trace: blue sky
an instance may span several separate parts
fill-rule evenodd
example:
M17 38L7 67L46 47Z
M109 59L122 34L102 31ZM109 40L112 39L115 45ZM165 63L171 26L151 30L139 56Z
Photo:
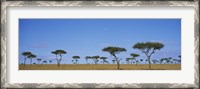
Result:
M72 56L76 55L80 55L79 63L85 63L85 56L94 56L96 55L108 57L109 62L111 63L112 57L108 52L102 52L103 47L112 46L123 47L127 49L127 52L123 52L117 55L117 56L125 61L125 58L130 57L130 53L137 53L141 55L136 59L146 59L145 55L141 52L136 49L131 48L136 42L148 42L146 41L155 42L160 42L164 44L164 48L157 52L152 57L152 59L158 59L168 57L172 57L178 59L178 57L181 53L181 19L19 19L19 62L22 63L24 58L21 54L22 52L29 51L38 56L36 57L45 60L49 60L54 61L51 63L56 63L55 56L50 52L58 49L62 49L68 52L63 57L62 64L71 64ZM37 63L36 59L33 59L33 62ZM30 62L27 60L27 64Z

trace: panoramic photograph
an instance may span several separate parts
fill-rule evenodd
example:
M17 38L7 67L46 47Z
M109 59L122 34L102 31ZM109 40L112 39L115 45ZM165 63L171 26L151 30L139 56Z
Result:
M116 18L108 19L110 18L101 19L96 18L89 19L91 18L80 19L82 18L74 19L64 18L62 19L19 19L19 52L18 54L19 70L181 70L181 19L136 19L132 18L126 19L120 18Z

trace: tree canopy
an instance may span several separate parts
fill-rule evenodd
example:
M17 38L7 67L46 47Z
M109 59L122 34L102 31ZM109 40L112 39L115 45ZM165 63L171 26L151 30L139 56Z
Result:
M30 58L36 58L36 55L32 54L31 54L26 57Z
M131 53L130 56L132 56L134 58L139 56L139 54Z
M150 53L150 57L155 51L155 50L159 50L165 46L161 43L157 42L139 42L137 43L133 46L134 49L138 49L142 51L144 53L148 55ZM150 52L152 50L151 54Z
M67 52L63 50L59 50L61 49L50 52L53 54L57 54L55 55L59 54L57 55L66 54L67 54Z
M110 47L103 48L103 50L101 51L108 52L113 55L114 54L119 54L121 52L125 52L127 50L125 48L115 47L114 47L108 46Z
M33 54L30 52L23 52L22 54L23 56L27 56Z
M74 56L71 58L78 59L81 57L79 56Z

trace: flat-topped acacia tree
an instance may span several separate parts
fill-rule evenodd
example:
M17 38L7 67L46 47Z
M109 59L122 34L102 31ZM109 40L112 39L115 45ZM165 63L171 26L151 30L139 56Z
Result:
M95 64L99 64L98 63L99 60L97 60L101 57L97 55L98 56L92 56L92 58Z
M37 55L31 54L27 56L29 57L27 58L30 58L30 64L32 64L32 59L37 57L35 56Z
M133 62L134 58L126 58L126 63L129 64L130 62L131 59L131 65Z
M134 60L137 61L136 58L137 56L138 58L139 54L133 53L132 53L129 55L133 57L132 58L131 61L132 59L131 65Z
M86 64L89 64L88 59L91 59L91 56L87 56L85 57L86 61Z
M80 56L74 56L72 57L74 60L76 65L78 63L78 59L80 59Z
M22 52L22 54L24 57L24 66L25 66L27 58L29 58L27 57L33 53L29 52Z
M39 62L43 59L37 58L37 59L39 65L41 63Z
M107 52L111 54L114 58L114 59L117 63L117 68L119 71L120 65L120 61L116 56L116 54L118 54L122 52L126 52L126 49L124 48L119 47L115 47L109 46L110 47L106 47L102 49L103 52Z
M99 58L103 60L103 65L105 63L109 64L109 63L106 59L108 58L106 57L101 57Z
M67 54L67 52L63 50L54 50L56 51L52 51L51 53L56 55L56 57L58 68L60 65L60 63L62 59L63 54ZM59 59L58 57L59 55Z
M163 48L165 46L161 43L157 42L144 42L146 43L142 42L139 42L134 45L133 46L134 49L138 49L138 50L142 51L142 54L143 52L146 56L149 63L149 69L151 69L151 58L152 54L154 54L156 50L159 50Z

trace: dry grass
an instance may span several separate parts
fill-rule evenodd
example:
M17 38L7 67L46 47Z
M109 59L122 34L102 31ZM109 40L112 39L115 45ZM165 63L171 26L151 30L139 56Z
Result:
M22 66L24 65L19 65L19 70L117 70L117 65L115 64L96 64L98 65L92 64L61 64L59 68L56 64L31 64L33 65L28 65ZM150 70L181 70L181 65L179 64L152 64L151 67L152 69ZM121 64L120 66L120 70L148 70L148 64L137 64L139 65L133 64Z

